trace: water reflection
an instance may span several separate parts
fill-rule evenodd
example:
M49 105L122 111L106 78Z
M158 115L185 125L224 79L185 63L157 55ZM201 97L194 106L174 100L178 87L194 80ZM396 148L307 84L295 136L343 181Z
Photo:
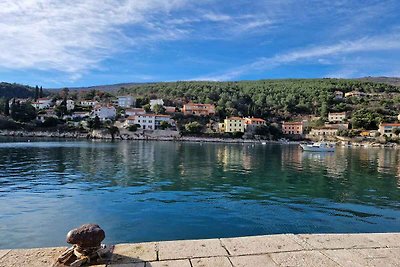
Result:
M92 221L99 223L108 231L108 242L125 242L233 236L276 233L400 231L400 216L399 151L391 149L340 148L334 153L304 153L297 146L212 144L162 142L53 142L11 142L5 139L0 145L0 211L0 248L63 245L65 231L81 223Z

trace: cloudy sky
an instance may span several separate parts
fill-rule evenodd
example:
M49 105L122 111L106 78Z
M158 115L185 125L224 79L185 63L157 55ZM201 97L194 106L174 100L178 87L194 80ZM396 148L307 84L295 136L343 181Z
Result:
M231 0L40 0L1 0L0 5L0 81L16 82L47 87L80 86L126 82L172 81L179 80L235 80L268 78L394 76L400 76L400 0Z

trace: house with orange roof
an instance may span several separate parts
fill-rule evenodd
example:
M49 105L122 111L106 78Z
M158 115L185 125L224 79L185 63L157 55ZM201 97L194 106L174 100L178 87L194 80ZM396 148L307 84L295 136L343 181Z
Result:
M264 119L251 117L249 118L244 118L245 121L244 121L247 132L249 129L250 131L253 130L258 127L264 125L266 125L266 121Z
M185 116L186 115L193 115L200 116L202 115L207 116L214 115L215 113L215 105L211 104L191 103L189 103L184 105L182 110Z
M396 136L395 135L393 132L394 129L399 128L400 130L400 123L381 123L379 126L379 132L382 136L384 135L390 137Z
M282 125L282 133L286 135L303 135L304 131L304 122L283 122Z

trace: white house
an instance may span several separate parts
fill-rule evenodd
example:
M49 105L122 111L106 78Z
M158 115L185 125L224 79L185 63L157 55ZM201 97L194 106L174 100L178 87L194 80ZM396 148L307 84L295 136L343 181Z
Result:
M346 112L341 112L339 113L329 113L328 116L328 121L331 122L336 123L343 122L346 118Z
M399 128L400 130L400 123L381 123L379 126L379 131L382 136L385 135L389 137L393 137L395 134L393 132L394 129Z
M146 114L146 111L142 108L130 108L125 110L125 114L128 116L133 116L142 114Z
M146 114L139 114L137 115L128 117L126 121L126 125L138 125L140 129L147 130L155 130L160 128L162 122L166 122L172 125L174 125L174 121L172 120L170 116L166 115Z
M58 117L55 112L54 109L50 109L48 110L43 113L37 115L37 119L43 123L46 119L51 118L58 118Z
M102 120L110 119L114 119L116 116L116 109L114 106L110 105L105 106L97 105L99 106L95 106L93 110L93 116L96 117L96 116L100 118Z
M52 101L51 99L47 98L38 98L36 102L32 102L32 106L36 109L46 109L50 108Z
M343 99L344 95L345 94L341 91L335 91L334 94L334 98L338 100L341 99Z
M73 100L69 99L66 102L66 106L68 111L73 110L75 107L75 102ZM62 100L57 100L56 103L57 106L62 105L60 104L64 101Z
M97 105L98 105L98 101L92 100L81 100L80 103L81 106L86 107L93 107Z
M164 101L161 99L153 99L151 100L150 101L150 106L152 111L154 107L154 106L159 105L163 106L164 105Z
M127 108L132 107L135 103L135 99L131 96L118 96L118 106L120 107Z
M72 115L72 119L82 119L90 116L90 113L88 112L74 112Z

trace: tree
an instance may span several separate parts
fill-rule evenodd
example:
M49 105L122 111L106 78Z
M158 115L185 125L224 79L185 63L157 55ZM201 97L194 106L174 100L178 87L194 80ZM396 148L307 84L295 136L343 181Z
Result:
M44 127L56 127L58 125L59 121L57 118L51 117L49 117L45 119L42 125Z
M194 122L190 122L186 124L185 125L185 130L189 133L200 133L202 129L202 126L199 122L195 121Z
M36 84L35 91L35 95L34 99L36 102L39 97L39 88Z
M377 129L378 125L379 124L381 120L380 115L376 112L370 111L364 108L363 108L354 112L352 116L352 125L354 129L356 128L360 128L368 130L372 130Z
M392 131L396 136L399 136L400 132L400 128L396 127L397 128L393 128Z
M44 97L43 90L42 86L41 85L39 92L39 98L43 98Z
M154 105L153 108L153 112L155 112L157 114L165 114L166 109L165 108L163 105L156 104L158 105Z
M151 111L151 107L150 104L147 104L143 106L143 108L146 112L150 112Z
M9 103L10 101L9 99L5 99L4 108L4 114L5 116L9 116L10 114L10 107Z
M93 129L100 129L101 127L101 122L99 117L97 116L95 116L93 123Z
M160 123L160 127L163 131L164 130L171 127L171 124L167 123L169 122L163 121Z
M120 133L119 131L119 128L115 126L110 126L108 129L109 132L111 136L112 140L116 139L115 138L115 134L116 135Z
M14 101L11 107L11 116L15 121L26 122L32 121L32 120L36 118L36 111L34 107L31 104L27 103L22 103L22 104L18 102L16 104L15 101Z
M66 104L66 99L64 99L60 104L60 105L55 108L55 111L58 117L62 118L64 115L68 114L67 103Z

